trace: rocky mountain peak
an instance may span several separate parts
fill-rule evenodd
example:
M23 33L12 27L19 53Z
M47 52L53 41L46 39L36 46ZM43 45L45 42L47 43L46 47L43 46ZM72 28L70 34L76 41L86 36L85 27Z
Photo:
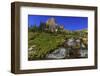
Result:
M49 18L46 23L46 24L51 25L56 25L56 21L54 17L50 18Z

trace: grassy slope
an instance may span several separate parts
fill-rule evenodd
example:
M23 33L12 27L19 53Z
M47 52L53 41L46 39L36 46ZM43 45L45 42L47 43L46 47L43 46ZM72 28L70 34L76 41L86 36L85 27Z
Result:
M34 45L37 47L33 48L35 49L30 52L28 52L29 61L30 60L37 59L41 59L45 57L46 53L47 54L58 47L58 45L62 44L64 42L65 38L70 38L75 37L76 39L80 37L80 36L79 35L80 31L76 31L78 32L68 33L63 34L65 33L59 33L55 34L57 33L53 33L39 32L28 32L28 48L29 48ZM85 36L87 36L87 34L85 34L81 36L83 38ZM83 33L85 32L83 31L85 30L81 31Z
M29 47L33 46L31 45L36 45L35 50L32 50L35 52L31 52L29 55L29 59L31 60L32 59L37 59L42 58L48 53L52 50L56 48L57 48L58 44L60 45L61 44L64 42L65 37L63 34L59 34L55 35L57 34L53 34L42 32L41 33L37 32L33 33L34 32L29 32L29 36L28 40L29 38L28 43Z

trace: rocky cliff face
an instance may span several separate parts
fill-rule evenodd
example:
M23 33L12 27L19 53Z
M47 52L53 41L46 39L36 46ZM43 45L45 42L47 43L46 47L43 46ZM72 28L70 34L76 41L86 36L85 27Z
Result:
M48 19L46 23L46 26L47 24L49 26L49 30L52 32L57 32L58 30L58 28L62 30L64 29L63 25L59 25L58 22L57 24L55 18L51 17L53 18Z
M46 23L47 24L51 26L55 26L56 24L56 22L54 18L53 17L49 19L48 19Z
M49 19L48 19L46 23L49 27L49 29L51 32L55 32L56 28L56 23L54 18L53 17Z

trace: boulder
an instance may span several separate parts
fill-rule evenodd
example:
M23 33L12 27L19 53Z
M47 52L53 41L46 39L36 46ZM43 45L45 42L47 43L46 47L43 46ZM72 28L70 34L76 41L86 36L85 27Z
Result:
M81 48L80 53L80 57L87 57L88 53L88 51L86 49L82 50Z
M46 54L46 58L55 59L60 59L65 58L66 54L66 49L64 48L61 48L57 49L51 53L47 55Z
M28 47L28 51L32 51L36 46L37 45L32 45L29 49Z

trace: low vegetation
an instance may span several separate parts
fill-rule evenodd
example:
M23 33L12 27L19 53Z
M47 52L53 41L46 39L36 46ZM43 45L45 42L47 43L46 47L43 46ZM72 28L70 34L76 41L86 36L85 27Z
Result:
M28 50L28 58L29 60L44 59L47 54L51 52L55 49L57 48L64 43L65 40L71 38L77 38L75 39L80 38L87 38L87 31L86 30L76 31L66 31L68 30L61 31L61 30L57 32L50 32L49 30L47 31L48 30L44 31L44 30L39 28L35 26L30 28L29 27L28 36L28 48L32 48L31 47L33 48L30 50Z

